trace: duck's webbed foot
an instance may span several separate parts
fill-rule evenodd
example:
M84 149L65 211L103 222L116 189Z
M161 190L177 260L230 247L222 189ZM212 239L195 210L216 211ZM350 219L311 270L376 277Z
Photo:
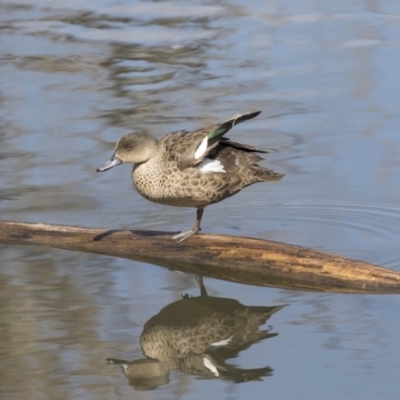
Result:
M194 234L198 233L198 231L191 230L189 231L182 232L176 235L172 236L172 240L173 238L177 244L183 241Z
M200 225L201 220L203 213L203 208L199 208L198 210L197 208L197 216L196 221L192 230L179 233L171 238L175 240L177 244L180 243L189 237L193 235L198 233L201 230Z

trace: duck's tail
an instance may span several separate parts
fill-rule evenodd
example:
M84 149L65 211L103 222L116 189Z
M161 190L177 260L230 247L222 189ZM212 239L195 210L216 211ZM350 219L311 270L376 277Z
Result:
M250 168L252 168L253 175L258 178L258 181L278 181L282 179L285 175L286 174L281 174L270 169L265 168L257 164L258 165L254 165Z

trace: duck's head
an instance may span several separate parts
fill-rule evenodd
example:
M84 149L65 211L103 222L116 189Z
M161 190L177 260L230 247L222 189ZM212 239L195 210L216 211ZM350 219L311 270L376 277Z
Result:
M97 169L97 172L103 172L122 163L131 163L136 164L145 162L157 154L159 147L159 143L155 138L148 134L142 133L130 133L120 138L116 145L114 153L111 159L102 166Z

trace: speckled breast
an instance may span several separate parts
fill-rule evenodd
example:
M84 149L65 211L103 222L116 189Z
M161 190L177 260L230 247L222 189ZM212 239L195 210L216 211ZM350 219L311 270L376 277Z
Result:
M211 203L221 200L222 196L207 186L206 177L194 168L186 169L184 172L179 170L175 165L167 165L163 164L162 169L158 162L148 162L135 166L132 172L132 179L135 186L141 195L147 199L154 202L168 205L184 207L203 207Z

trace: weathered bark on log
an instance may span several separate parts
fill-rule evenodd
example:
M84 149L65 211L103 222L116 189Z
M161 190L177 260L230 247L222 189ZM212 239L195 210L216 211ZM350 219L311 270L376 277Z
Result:
M276 287L288 289L348 293L400 293L400 273L395 271L367 263L302 247L271 241L235 236L200 234L191 237L177 245L171 237L173 233L165 232L94 229L70 226L0 221L0 244L37 245L120 257L158 265L172 269L203 276L251 285Z

